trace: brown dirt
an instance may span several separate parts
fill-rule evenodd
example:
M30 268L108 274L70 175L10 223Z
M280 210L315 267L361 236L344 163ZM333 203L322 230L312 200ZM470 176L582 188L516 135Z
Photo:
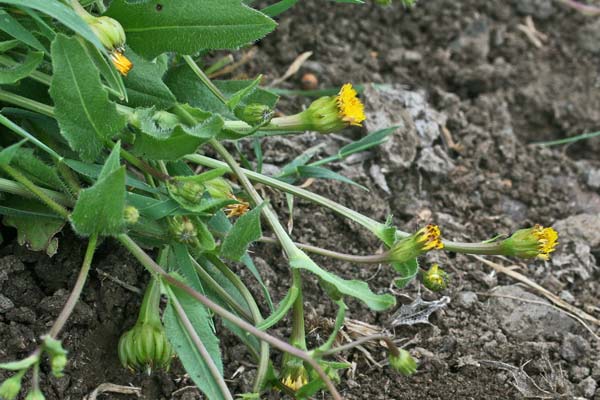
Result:
M312 58L282 87L299 88L301 74L312 71L318 78L321 89L350 81L394 84L423 94L461 148L453 150L438 132L424 141L414 123L429 118L423 115L401 116L393 111L405 105L389 104L389 110L377 106L378 91L373 89L365 95L375 114L406 125L385 148L372 151L364 157L336 165L336 170L370 188L370 192L336 182L318 181L311 189L381 220L393 213L395 223L408 231L430 220L442 225L446 238L478 241L537 222L562 228L561 246L552 262L520 262L521 272L573 304L600 318L598 255L600 240L597 229L600 212L600 140L594 139L562 148L544 148L530 143L596 130L600 125L598 82L600 21L584 17L547 1L423 1L413 10L330 4L323 0L306 0L281 19L279 30L258 45L257 57L242 71L247 74L264 73L268 80L278 77L301 52L314 51ZM531 298L509 278L496 275L475 259L460 255L433 254L424 263L439 262L454 276L450 288L440 295L420 289L427 300L450 295L450 306L432 315L431 324L396 328L396 336L413 340L407 348L420 360L420 371L409 379L369 364L360 351L345 355L356 364L355 374L346 376L340 388L346 399L519 399L536 387L496 364L476 363L485 359L520 367L553 398L600 399L596 386L600 378L600 344L580 325L552 308L488 295ZM142 287L147 278L139 266L113 242L103 243L82 301L62 337L71 357L65 378L51 378L47 366L42 370L48 399L80 399L103 382L142 386L144 399L201 399L196 389L181 389L191 384L180 367L149 377L133 375L119 367L115 349L119 334L133 323L141 297L106 278L98 269L133 286ZM18 247L10 230L4 230L5 243L0 251L0 361L25 356L58 313L75 278L82 255L81 244L69 233L62 234L60 251L52 260ZM301 200L295 201L294 238L340 251L366 255L379 249L379 241L359 227ZM343 143L339 136L325 137L308 134L292 139L275 139L264 144L266 162L275 167L292 159L309 146L325 142L323 154L333 154ZM289 281L286 263L274 246L256 245L257 263L278 300ZM311 344L328 333L322 321L335 315L334 307L325 301L314 279L308 276L306 307L312 317L308 320ZM316 258L323 266L344 276L368 279L373 291L388 292L394 273L387 268L379 270ZM246 370L230 384L236 394L248 390L253 368L249 359L240 358L244 348L224 332L222 337L227 378L242 365ZM352 300L350 317L389 328L390 313L374 314ZM520 28L528 15L546 38L539 49ZM420 291L416 283L400 294L399 301L407 304ZM272 200L286 216L285 198L269 191ZM282 99L282 110L296 109L298 100ZM377 362L386 359L380 349L371 350ZM100 398L121 400L128 397L110 394ZM254 282L247 271L239 270L246 282ZM289 332L282 327L275 331L282 336ZM3 307L3 296L12 303Z

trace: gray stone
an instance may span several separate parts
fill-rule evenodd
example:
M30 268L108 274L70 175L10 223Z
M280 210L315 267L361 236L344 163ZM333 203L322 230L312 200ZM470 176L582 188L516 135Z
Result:
M1 294L0 295L0 314L4 313L14 308L15 306L13 302L8 298Z
M588 24L584 25L579 29L578 36L578 42L581 47L586 50L592 53L600 53L600 19L593 19Z
M597 388L597 383L592 377L588 377L580 382L577 386L578 392L579 390L580 395L588 399L594 398L593 397L596 392Z
M559 338L566 332L572 331L577 325L575 321L566 315L552 308L546 300L526 291L517 285L499 287L494 291L495 295L508 297L492 297L489 301L491 311L499 321L503 330L509 335L522 340L532 340L538 336L555 338ZM515 300L513 298L533 301L536 303ZM548 303L548 307L537 303Z
M600 189L600 169L592 169L587 171L586 171L584 176L586 184L592 189Z
M553 226L558 231L563 242L564 238L575 239L579 239L591 247L595 248L600 246L600 231L597 226L600 226L600 214L590 214L586 213L572 216L556 222Z
M569 362L573 362L583 357L590 350L588 342L582 337L571 333L567 333L564 338L562 342L560 353L562 358Z
M458 294L456 301L458 305L468 309L473 307L478 301L478 299L477 294L471 291L466 291Z
M570 380L576 383L581 381L590 376L590 369L586 367L576 365L572 365L569 369Z
M429 147L422 150L416 165L422 170L432 175L445 176L455 167L455 165L447 154L441 147L436 145L433 148Z
M513 2L520 13L524 15L529 15L534 17L538 19L544 19L548 18L554 14L557 10L554 6L554 1L550 0L514 0Z

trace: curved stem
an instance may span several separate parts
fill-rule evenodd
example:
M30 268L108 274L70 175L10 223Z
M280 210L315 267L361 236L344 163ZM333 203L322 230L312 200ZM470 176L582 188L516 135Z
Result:
M233 400L233 397L222 376L208 351L204 345L186 314L186 313L177 299L176 295L170 295L170 300L185 330L190 337L205 363L212 377L217 384L223 396L226 400Z
M128 236L125 234L120 234L117 238L124 247L128 249L133 256L154 275L158 276L170 285L178 288L182 290L218 315L245 330L259 339L267 342L279 349L305 361L313 367L326 385L334 400L341 400L342 398L330 379L316 360L315 360L306 352L292 346L284 341L266 333L228 311L211 300L184 283L169 275Z
M196 75L204 84L223 104L227 104L227 100L221 92L215 85L212 81L196 63L192 58L192 57L188 55L184 55L183 58L184 60Z
M0 101L2 101L19 106L32 111L51 117L54 117L54 109L53 107L37 101L6 91L0 89Z
M66 323L79 299L87 278L91 265L96 248L98 236L96 235L92 235L89 240L83 263L76 282L60 314L49 331L49 335L53 338L56 338Z
M364 256L360 256L349 254L336 252L331 250L324 249L316 246L295 242L295 245L300 249L311 253L349 262L363 264L379 264L387 261L385 256L387 253ZM260 242L274 244L280 243L277 239L263 236L259 240Z
M366 336L359 339L353 342L340 346L318 353L319 356L330 356L336 354L340 352L346 351L361 345L368 342L377 341L384 341L386 344L386 346L392 355L399 356L400 354L399 350L393 341L391 336L384 334L373 334L375 335Z

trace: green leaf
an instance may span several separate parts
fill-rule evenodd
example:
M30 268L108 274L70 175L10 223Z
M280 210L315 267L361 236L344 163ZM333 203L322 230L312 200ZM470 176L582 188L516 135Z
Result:
M0 53L3 53L16 47L21 43L21 41L14 39L12 40L0 41Z
M368 188L355 182L352 180L340 174L325 168L317 166L309 166L299 166L297 169L298 176L306 178L310 177L315 178L327 179L336 180L356 186L368 192Z
M419 266L418 259L414 259L405 263L392 263L393 268L400 273L401 277L394 280L395 285L401 288L406 287L417 275L419 270Z
M119 165L119 156L120 146L118 143L112 151L103 168L96 183L91 187L81 191L71 217L72 226L79 235L89 236L93 234L106 235L116 235L122 232L124 228L123 214L125 205L126 192L125 181L126 176L125 167Z
M13 227L17 229L17 238L19 245L24 246L33 251L45 251L51 257L56 253L58 246L58 240L54 236L61 231L65 224L64 220L53 217L44 217L39 214L52 214L52 211L38 201L17 197L3 200L3 206L10 207L32 213L34 215L8 215L4 217L3 221L5 225Z
M50 92L55 104L55 114L63 135L73 149L79 153L81 158L86 161L93 161L99 156L105 143L114 135L119 133L126 125L126 117L118 112L115 103L109 101L108 96L101 83L98 71L82 44L75 38L70 38L60 33L53 42L51 47L54 72Z
M0 363L0 369L3 369L13 371L19 371L30 367L39 362L40 357L39 354L33 354L26 358L21 360L10 362Z
M183 65L169 70L165 78L165 82L179 101L201 109L205 111L222 115L227 118L238 119L229 108L210 91L205 84L201 82L187 65ZM251 80L227 81L215 80L213 82L226 98L230 98L253 83ZM278 96L264 89L257 88L244 99L247 104L253 103L264 104L274 109L278 99Z
M14 66L7 68L0 68L0 84L13 84L26 77L30 75L38 66L41 62L43 58L43 52L30 52L25 59L22 64L18 64Z
M264 330L268 329L277 323L286 316L289 310L293 305L300 292L298 288L292 285L285 296L278 305L277 309L273 311L271 315L257 326L258 329Z
M181 158L186 155L195 153L197 148L202 144L215 137L219 134L223 126L224 122L220 116L216 115L211 116L196 126L190 127L179 124L171 129L160 128L152 118L154 110L150 109L137 111L140 121L140 131L136 138L131 152L146 159L157 160L176 160Z
M83 19L71 8L63 4L59 1L53 0L0 0L0 3L11 4L17 6L25 7L37 10L59 21L66 26L80 35L88 41L94 44L97 48L103 52L106 52L99 40Z
M266 203L261 204L239 218L225 238L221 247L221 254L225 257L234 261L238 261L245 255L248 248L251 243L259 239L262 235L262 231L260 221L261 212Z
M35 155L33 149L23 148L17 152L13 161L14 166L27 175L30 180L40 186L56 190L64 190L64 185L57 172L56 168L47 164Z
M299 0L282 0L265 8L261 10L264 14L270 17L274 17L279 15L286 11L295 5Z
M186 293L174 287L168 287L166 292L169 300L164 316L164 322L167 335L186 371L192 380L202 392L206 395L209 400L219 400L224 399L206 364L183 325L174 308L173 302L177 301L182 307L200 339L204 345L221 374L223 369L218 339L213 332L210 324L211 318L206 308Z
M378 311L382 311L388 309L396 304L394 296L388 294L380 295L373 293L365 282L357 280L345 280L332 273L324 270L305 254L299 250L296 255L290 258L290 266L293 268L304 269L316 275L324 281L333 285L341 293L348 296L354 297L362 301L373 310Z
M276 23L265 15L241 4L241 0L203 0L201 4L194 0L149 1L133 3L122 0L114 0L106 14L120 21L126 33L128 44L137 52L143 56L150 59L162 53L171 51L183 54L194 54L200 50L225 49L235 49L243 45L260 39L275 28Z
M227 102L229 109L233 111L238 105L249 97L257 88L259 84L262 79L262 75L259 75L256 79L252 81L249 85L235 93L231 96Z
M127 55L134 67L124 79L124 81L129 97L128 105L132 107L156 107L160 109L168 109L176 103L175 97L166 85L162 80L162 76L164 73L163 67L155 62L149 62L140 57L132 51L128 50Z
M9 165L20 148L20 147L28 141L27 139L26 139L21 140L21 141L11 145L9 147L5 148L0 151L0 165Z
M38 50L45 53L45 48L33 34L26 28L14 18L4 10L0 9L0 30L4 31L9 35Z
M121 75L103 53L90 43L88 42L84 42L85 49L99 71L101 76L102 76L110 88L114 90L118 95L119 100L127 101L128 99L127 92Z

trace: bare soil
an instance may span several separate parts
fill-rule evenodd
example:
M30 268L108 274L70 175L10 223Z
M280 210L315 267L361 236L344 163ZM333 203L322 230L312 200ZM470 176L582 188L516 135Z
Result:
M431 221L440 225L447 238L469 241L483 240L536 223L555 226L563 236L555 257L548 263L495 259L505 266L518 265L520 272L573 305L600 319L600 275L596 259L600 249L600 140L594 139L563 147L543 147L533 143L594 131L600 127L599 67L600 63L600 20L577 14L550 1L532 0L494 2L437 0L422 1L413 9L345 5L321 0L306 0L280 19L279 30L258 44L256 56L238 72L248 75L263 73L268 81L281 76L298 55L309 50L314 53L297 74L279 86L292 89L302 88L301 75L312 72L318 79L319 88L335 87L346 82L383 84L368 87L363 95L371 118L365 128L327 137L310 134L264 142L266 169L275 170L311 146L322 144L320 155L334 154L347 136L355 138L389 123L401 126L385 146L334 165L335 170L370 188L368 192L339 182L318 181L309 188L382 221L391 213L396 224L408 231ZM372 362L385 362L385 353L376 347L370 348L370 360L360 350L343 356L355 364L339 387L346 399L464 399L579 398L600 400L600 344L583 325L544 302L540 294L468 256L442 253L429 255L422 263L438 262L453 275L449 289L436 295L415 284L397 293L399 303L409 303L420 294L427 301L449 296L450 304L430 317L431 324L397 327L394 331L420 363L419 372L408 379ZM176 362L170 372L136 376L120 367L115 346L121 333L134 323L141 297L121 283L142 289L148 278L139 265L110 239L101 246L81 302L62 336L71 358L65 378L53 379L44 365L43 380L48 399L82 399L102 383L142 386L142 399L202 399ZM60 238L60 250L52 259L17 246L14 231L3 229L4 243L0 249L0 361L26 356L57 315L74 281L83 255L81 242L67 231ZM293 237L342 252L369 254L379 250L381 244L369 232L307 202L295 200ZM249 390L253 372L252 361L231 335L221 330L227 377L235 394ZM316 344L329 333L327 319L335 317L335 308L325 300L315 280L307 275L306 296L310 342ZM288 268L278 249L270 245L255 245L256 263L278 301L289 283ZM321 265L345 277L367 278L373 291L389 293L394 274L389 267L364 267L317 258ZM392 312L377 314L350 300L351 318L389 329ZM287 219L286 199L276 192L265 191ZM307 99L282 98L281 109L290 112ZM135 396L109 393L99 399L127 399ZM252 286L254 281L249 272L239 267L239 274ZM283 337L290 332L282 326L274 331ZM596 333L599 326L588 323Z

